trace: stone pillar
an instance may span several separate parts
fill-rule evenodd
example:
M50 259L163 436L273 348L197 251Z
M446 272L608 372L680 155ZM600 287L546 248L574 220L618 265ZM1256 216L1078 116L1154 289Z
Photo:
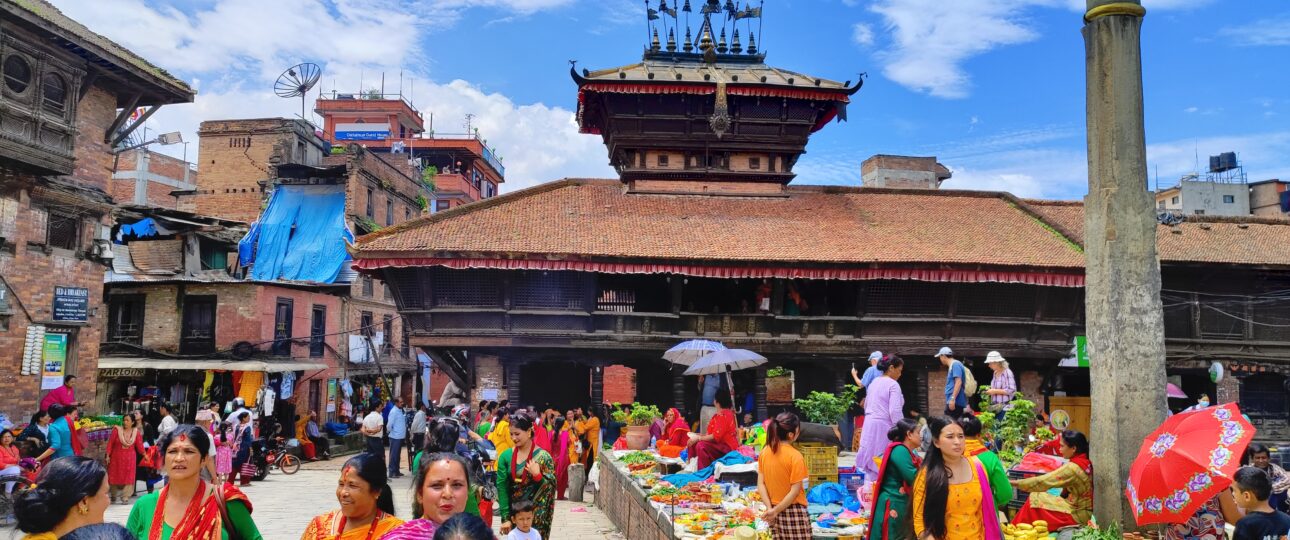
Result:
M1165 356L1154 200L1147 187L1141 67L1140 28L1144 11L1139 1L1088 0L1085 20L1089 194L1085 197L1086 263L1086 324L1091 362L1092 406L1091 458L1095 464L1095 514L1100 523L1118 521L1130 526L1134 522L1125 493L1129 469L1143 441L1165 418Z

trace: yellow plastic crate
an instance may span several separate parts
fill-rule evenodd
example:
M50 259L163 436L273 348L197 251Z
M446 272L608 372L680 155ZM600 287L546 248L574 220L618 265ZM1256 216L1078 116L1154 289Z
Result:
M817 485L824 482L837 482L839 478L837 463L838 452L835 446L816 443L801 443L794 445L803 456L812 485Z

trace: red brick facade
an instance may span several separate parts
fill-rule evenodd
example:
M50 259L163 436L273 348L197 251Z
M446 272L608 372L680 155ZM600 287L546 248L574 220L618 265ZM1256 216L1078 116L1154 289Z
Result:
M107 314L102 310L103 274L106 267L88 254L99 228L108 226L110 207L83 196L49 188L47 178L19 172L6 162L0 175L0 236L4 239L0 252L0 274L7 286L12 315L5 324L0 324L0 411L16 422L34 412L42 395L40 374L20 375L28 325L39 324L71 335L66 373L78 375L78 399L92 400L97 369L101 319ZM93 190L107 190L113 161L102 136L115 117L116 97L105 90L93 86L78 105L75 171L62 182ZM54 287L86 288L89 292L89 321L84 325L52 325ZM51 210L79 215L76 249L51 248L47 227Z
M193 197L175 194L193 189L182 184L196 185L198 175L196 171L188 170L188 162L141 148L121 153L117 162L117 168L110 185L109 193L116 203L124 205L136 204L135 194L140 162L144 167L143 171L157 177L146 177L146 204L155 207L194 211Z
M636 391L636 370L631 368L619 365L605 366L603 382L604 402L609 403L631 403L635 401Z

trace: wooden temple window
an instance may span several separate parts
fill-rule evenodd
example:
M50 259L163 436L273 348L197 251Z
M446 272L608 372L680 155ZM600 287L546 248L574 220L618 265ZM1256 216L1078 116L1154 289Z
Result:
M513 305L517 309L540 309L573 310L581 311L586 309L587 283L586 276L576 272L526 271L518 274L513 283L512 294Z
M434 268L431 272L431 278L428 282L433 283L434 306L442 308L449 307L463 307L498 308L502 307L502 289L503 277L500 272L484 270L455 270L444 268Z
M876 280L869 283L865 300L865 312L872 314L892 314L943 315L948 312L950 292L948 284L942 283L896 280Z
M1232 297L1233 301L1225 302L1219 306L1207 307L1202 304L1199 314L1199 322L1200 338L1207 339L1236 340L1244 339L1248 316L1246 312L1247 305Z
M748 166L750 170L761 170L761 157L748 157Z
M669 154L659 154L657 157L657 166L661 168L665 168L669 166Z
M965 283L958 286L958 298L955 314L971 317L991 317L1032 319L1035 313L1037 294L1037 287L1028 285L993 283Z
M65 214L60 212L50 211L48 215L47 227L47 243L48 247L65 249L74 251L80 247L80 233L81 229L80 218L75 214Z

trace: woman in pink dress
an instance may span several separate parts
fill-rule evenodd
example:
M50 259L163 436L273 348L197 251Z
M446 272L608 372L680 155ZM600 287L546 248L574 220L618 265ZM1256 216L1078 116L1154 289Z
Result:
M570 463L570 430L565 427L565 417L557 416L553 421L552 428L555 438L554 446L555 452L553 452L556 472L556 494L558 500L565 500L565 494L568 484L568 470Z
M229 429L220 424L212 424L212 430L213 432L212 437L216 445L216 472L219 477L218 482L222 484L228 479L228 475L232 472L232 459L233 455L232 442L229 436Z
M865 419L856 456L856 471L865 473L866 482L878 478L878 468L873 459L883 455L888 446L887 433L903 416L904 406L904 398L898 380L902 373L904 364L903 359L893 354L879 361L877 368L883 374L871 382L867 394L865 404Z

